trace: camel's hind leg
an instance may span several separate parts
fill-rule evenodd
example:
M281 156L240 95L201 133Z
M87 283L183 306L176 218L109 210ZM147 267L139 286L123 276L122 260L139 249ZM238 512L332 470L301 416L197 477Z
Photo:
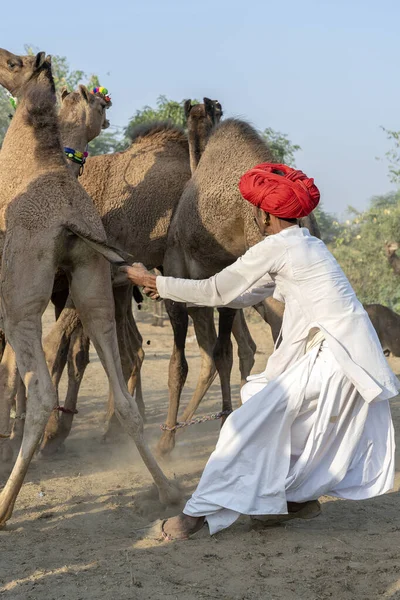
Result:
M24 262L13 260L17 253L10 253L13 244L9 241L9 258L4 253L2 265L7 258L11 266L7 269L2 269L2 311L4 318L6 336L15 352L19 372L23 379L28 395L27 411L24 432L20 450L11 474L0 496L0 527L10 518L15 502L30 463L51 411L56 401L56 394L50 377L41 343L41 317L50 298L54 272L54 267L51 260L45 261L42 256L51 256L49 248L44 246L43 239L36 239L31 242L35 252L28 252L26 247L20 249L19 256L24 256ZM0 374L0 384L3 384L5 375L3 370ZM40 262L36 262L36 256L41 256ZM26 246L26 236L23 240Z
M144 356L142 348L142 337L136 325L132 312L132 295L131 284L124 286L120 286L113 289L115 308L115 316L119 349L124 378L128 385L129 394L133 396L136 389L136 403L138 406L140 414L144 419L144 406L139 375ZM112 437L113 433L118 432L120 424L115 415L114 397L110 389L106 418L104 438ZM139 388L136 387L139 381Z
M10 415L13 402L17 391L19 376L15 354L9 343L6 343L0 366L0 466L3 464L10 464L14 456L15 442L10 440L11 432L11 426Z
M149 449L143 435L143 423L134 399L129 395L123 376L117 340L114 305L112 293L110 273L109 267L103 258L89 252L85 246L84 250L87 260L90 256L90 262L83 263L81 259L82 253L77 245L78 253L76 263L72 271L71 288L71 294L86 330L95 347L107 374L114 398L116 414L129 435L133 438L140 454L158 487L160 500L165 503L175 502L181 498L177 490L168 480L163 473Z
M244 315L243 310L238 310L233 321L232 332L236 340L238 347L239 365L241 377L241 387L245 384L247 378L250 374L255 362L254 356L256 351L256 346L248 328Z

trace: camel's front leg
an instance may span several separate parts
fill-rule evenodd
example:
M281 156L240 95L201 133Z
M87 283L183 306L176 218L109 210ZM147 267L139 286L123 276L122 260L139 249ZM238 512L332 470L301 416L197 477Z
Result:
M258 304L253 307L260 315L264 320L264 321L270 325L272 336L275 343L279 336L281 329L283 316L285 305L281 302L271 297Z
M231 389L230 380L233 361L233 354L231 338L232 328L236 310L228 308L219 308L219 325L218 338L214 350L214 361L220 377L222 397L222 411L228 413L232 411ZM227 419L227 413L223 418L222 423Z
M159 441L157 448L158 453L162 456L168 455L173 449L175 445L175 430L173 429L177 422L180 399L183 387L187 378L188 366L185 355L185 344L188 326L188 313L185 305L168 300L166 300L165 305L172 325L174 338L174 346L169 365L169 377L168 381L169 395L169 402L167 418L165 425L167 429L164 431Z
M116 413L121 423L129 435L134 439L136 446L154 481L158 488L160 500L164 503L172 503L180 500L180 493L168 480L160 468L145 441L143 433L143 423L134 399L129 395L123 375L118 347L115 319L115 315L109 266L102 257L94 254L91 258L90 263L83 264L78 254L76 264L72 270L71 293L85 328L96 348L98 354L107 374L114 399ZM88 252L85 246L83 252L88 258Z
M195 391L182 416L182 421L187 421L192 418L204 396L215 379L217 372L214 362L213 355L213 351L217 338L214 322L214 309L206 307L197 308L192 307L187 310L193 321L197 340L199 346L201 357L201 364L200 371Z
M241 377L241 387L245 384L248 376L250 374L255 362L254 356L256 351L256 346L248 328L244 315L243 310L238 310L235 316L233 323L232 332L236 340L238 347L239 365Z

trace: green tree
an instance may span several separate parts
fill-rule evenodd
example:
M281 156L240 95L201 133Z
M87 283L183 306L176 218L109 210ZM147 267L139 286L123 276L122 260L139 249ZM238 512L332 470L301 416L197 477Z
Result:
M273 154L274 162L295 166L295 161L294 154L301 149L299 145L292 144L287 135L276 131L271 128L267 128L263 131L262 135L267 142Z
M388 263L384 250L385 241L399 240L400 222L400 192L394 192L383 196L379 196L372 199L369 209L364 212L359 212L353 209L351 219L342 224L341 228L330 247L352 284L360 300L365 303L380 303L400 312L400 288L397 277L393 272Z
M382 127L383 131L387 134L387 139L391 141L393 145L392 147L385 155L389 165L389 178L392 183L400 184L400 131L388 130Z
M0 148L6 132L8 128L10 120L10 114L13 110L10 104L8 96L4 88L0 87Z
M186 125L186 121L183 104L173 100L169 100L165 95L160 95L156 101L156 107L154 108L146 104L142 109L137 109L125 130L125 135L129 140L135 127L144 123L155 121L170 121L176 125L184 128Z

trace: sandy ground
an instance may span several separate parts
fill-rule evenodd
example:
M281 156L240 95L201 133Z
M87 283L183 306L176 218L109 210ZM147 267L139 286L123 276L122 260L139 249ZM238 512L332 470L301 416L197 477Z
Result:
M108 445L101 444L104 411L107 397L107 381L97 357L93 351L82 387L78 414L63 453L50 460L34 460L17 502L13 518L0 534L0 598L18 599L121 600L128 599L177 600L213 599L236 600L296 600L400 598L400 547L399 475L394 493L370 501L352 502L323 498L323 515L311 522L293 521L288 525L253 532L244 516L229 529L211 538L205 528L194 539L181 543L165 544L138 539L136 531L154 519L177 512L161 507L151 492L151 481L131 442L123 436ZM155 445L166 412L168 362L171 345L171 332L168 323L163 329L150 326L150 316L142 313L140 327L147 345L143 374L143 384L148 417L147 436ZM165 467L168 474L177 478L187 498L193 490L218 436L219 422L210 422L186 429L179 437L173 458ZM256 369L262 370L272 347L268 327L256 321L250 327L258 346ZM187 352L190 371L183 402L187 402L194 387L199 363L196 343L189 337ZM218 381L212 387L198 412L203 414L220 410ZM394 425L400 426L400 403L398 399L393 402ZM233 377L233 397L238 399L239 377L236 362ZM400 374L400 360L390 360L395 372ZM51 324L51 313L46 311L45 328Z

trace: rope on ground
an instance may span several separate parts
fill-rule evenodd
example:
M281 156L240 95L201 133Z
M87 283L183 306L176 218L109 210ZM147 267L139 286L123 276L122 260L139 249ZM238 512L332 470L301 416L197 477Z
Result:
M201 417L196 418L189 421L175 423L177 424L173 427L169 427L165 424L161 424L160 427L162 431L173 431L189 426L209 421L213 420L217 420L232 413L231 409L225 410L218 413L215 413Z
M0 439L9 439L11 437L11 433L5 434L1 434L0 432Z
M57 406L53 409L56 411L58 411L66 414L70 414L75 415L73 414L78 414L78 410L74 409L69 409L62 406Z

